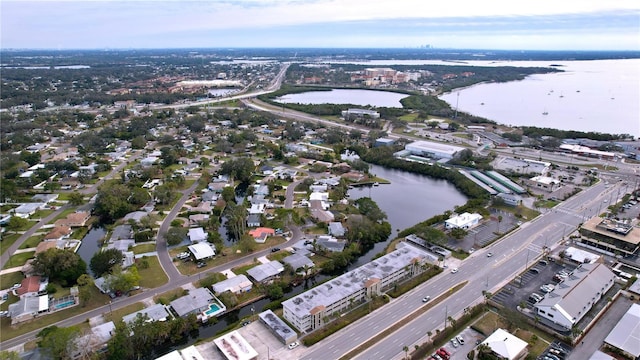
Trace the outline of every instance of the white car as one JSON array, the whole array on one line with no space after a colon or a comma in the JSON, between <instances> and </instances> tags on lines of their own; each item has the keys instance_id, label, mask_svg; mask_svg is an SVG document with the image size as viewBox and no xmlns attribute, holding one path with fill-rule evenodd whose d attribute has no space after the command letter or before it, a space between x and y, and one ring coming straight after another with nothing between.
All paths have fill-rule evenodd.
<instances>
[{"instance_id":1,"label":"white car","mask_svg":"<svg viewBox=\"0 0 640 360\"><path fill-rule=\"evenodd\" d=\"M459 345L464 345L465 343L464 339L461 335L457 335L455 339L461 344Z\"/></svg>"},{"instance_id":2,"label":"white car","mask_svg":"<svg viewBox=\"0 0 640 360\"><path fill-rule=\"evenodd\" d=\"M422 301L423 302L425 303L429 301L430 300L430 296L427 296L423 298Z\"/></svg>"},{"instance_id":3,"label":"white car","mask_svg":"<svg viewBox=\"0 0 640 360\"><path fill-rule=\"evenodd\" d=\"M451 343L454 348L457 348L459 345L458 341L454 338L452 340L451 338Z\"/></svg>"},{"instance_id":4,"label":"white car","mask_svg":"<svg viewBox=\"0 0 640 360\"><path fill-rule=\"evenodd\" d=\"M458 268L452 268L451 271L452 274L454 274L458 272Z\"/></svg>"},{"instance_id":5,"label":"white car","mask_svg":"<svg viewBox=\"0 0 640 360\"><path fill-rule=\"evenodd\" d=\"M488 252L487 255L487 257L492 257L493 256L492 252Z\"/></svg>"},{"instance_id":6,"label":"white car","mask_svg":"<svg viewBox=\"0 0 640 360\"><path fill-rule=\"evenodd\" d=\"M299 346L299 342L294 342L288 345L289 350L290 349L293 349Z\"/></svg>"}]
</instances>

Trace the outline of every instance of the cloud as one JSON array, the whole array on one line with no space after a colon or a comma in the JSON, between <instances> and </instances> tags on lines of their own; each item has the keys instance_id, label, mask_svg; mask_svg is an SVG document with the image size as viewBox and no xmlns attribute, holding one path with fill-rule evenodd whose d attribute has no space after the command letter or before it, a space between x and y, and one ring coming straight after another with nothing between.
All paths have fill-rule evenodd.
<instances>
[{"instance_id":1,"label":"cloud","mask_svg":"<svg viewBox=\"0 0 640 360\"><path fill-rule=\"evenodd\" d=\"M500 0L486 2L463 0L451 0L436 6L422 0L250 0L220 1L11 1L0 1L1 39L2 47L55 47L59 44L64 47L151 47L168 47L201 46L265 46L277 43L292 46L312 46L354 46L339 44L381 43L391 46L391 39L399 46L413 46L423 36L437 35L453 37L464 34L494 36L525 33L529 31L562 32L568 35L590 29L601 29L607 33L613 33L606 26L613 26L617 33L625 35L637 34L640 5L635 1L624 0L609 2L599 0L563 1L540 0L524 5L520 2Z\"/></svg>"}]
</instances>

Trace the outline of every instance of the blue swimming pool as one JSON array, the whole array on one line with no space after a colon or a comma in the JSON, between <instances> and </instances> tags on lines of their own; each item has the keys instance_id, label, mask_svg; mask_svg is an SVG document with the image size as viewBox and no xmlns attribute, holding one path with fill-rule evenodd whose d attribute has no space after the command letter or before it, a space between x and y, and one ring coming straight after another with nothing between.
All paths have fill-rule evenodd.
<instances>
[{"instance_id":1,"label":"blue swimming pool","mask_svg":"<svg viewBox=\"0 0 640 360\"><path fill-rule=\"evenodd\" d=\"M55 309L61 309L75 304L75 301L73 300L69 300L55 305L54 306Z\"/></svg>"},{"instance_id":2,"label":"blue swimming pool","mask_svg":"<svg viewBox=\"0 0 640 360\"><path fill-rule=\"evenodd\" d=\"M216 304L214 303L209 305L209 309L205 311L205 314L209 316L219 311L220 311L220 307Z\"/></svg>"}]
</instances>

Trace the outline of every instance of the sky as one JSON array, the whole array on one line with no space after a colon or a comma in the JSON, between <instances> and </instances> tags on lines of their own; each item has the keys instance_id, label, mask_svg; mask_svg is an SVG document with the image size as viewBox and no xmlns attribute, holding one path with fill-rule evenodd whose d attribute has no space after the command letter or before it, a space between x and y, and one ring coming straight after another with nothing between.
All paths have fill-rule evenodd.
<instances>
[{"instance_id":1,"label":"sky","mask_svg":"<svg viewBox=\"0 0 640 360\"><path fill-rule=\"evenodd\" d=\"M413 48L428 45L438 48L527 50L640 50L640 0L533 0L525 1L503 0L447 0L443 1L415 0L217 0L183 1L175 0L153 1L60 1L0 0L0 49L205 48Z\"/></svg>"}]
</instances>

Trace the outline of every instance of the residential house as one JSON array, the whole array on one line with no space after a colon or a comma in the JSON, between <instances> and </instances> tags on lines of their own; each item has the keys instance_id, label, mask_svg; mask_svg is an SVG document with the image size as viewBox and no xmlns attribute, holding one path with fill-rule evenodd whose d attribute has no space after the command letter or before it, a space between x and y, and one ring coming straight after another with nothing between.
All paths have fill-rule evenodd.
<instances>
[{"instance_id":1,"label":"residential house","mask_svg":"<svg viewBox=\"0 0 640 360\"><path fill-rule=\"evenodd\" d=\"M81 227L85 226L87 221L90 219L91 215L89 212L83 211L79 211L72 213L68 214L66 218L57 220L54 224L56 226L67 226L72 228L77 227Z\"/></svg>"},{"instance_id":2,"label":"residential house","mask_svg":"<svg viewBox=\"0 0 640 360\"><path fill-rule=\"evenodd\" d=\"M49 312L49 295L44 294L40 296L22 297L19 301L8 306L8 315L11 319L11 324L13 325L33 319L41 314Z\"/></svg>"},{"instance_id":3,"label":"residential house","mask_svg":"<svg viewBox=\"0 0 640 360\"><path fill-rule=\"evenodd\" d=\"M249 214L247 217L247 226L250 227L257 227L261 226L261 216L258 214Z\"/></svg>"},{"instance_id":4,"label":"residential house","mask_svg":"<svg viewBox=\"0 0 640 360\"><path fill-rule=\"evenodd\" d=\"M282 259L285 264L289 264L293 270L301 274L308 275L304 273L309 269L313 268L315 263L306 256L297 252L293 254Z\"/></svg>"},{"instance_id":5,"label":"residential house","mask_svg":"<svg viewBox=\"0 0 640 360\"><path fill-rule=\"evenodd\" d=\"M133 239L133 233L132 226L127 224L125 225L119 225L114 228L111 235L109 239L109 242L113 242L117 240L128 239Z\"/></svg>"},{"instance_id":6,"label":"residential house","mask_svg":"<svg viewBox=\"0 0 640 360\"><path fill-rule=\"evenodd\" d=\"M207 234L202 227L197 227L199 228L190 228L188 232L188 237L191 242L194 243L205 241L207 240Z\"/></svg>"},{"instance_id":7,"label":"residential house","mask_svg":"<svg viewBox=\"0 0 640 360\"><path fill-rule=\"evenodd\" d=\"M224 280L212 285L213 292L216 294L220 294L229 291L235 294L240 294L244 292L249 292L252 288L252 283L246 276L241 274Z\"/></svg>"},{"instance_id":8,"label":"residential house","mask_svg":"<svg viewBox=\"0 0 640 360\"><path fill-rule=\"evenodd\" d=\"M342 252L347 244L346 241L340 241L334 237L329 235L319 235L315 241L318 247L323 248L331 252Z\"/></svg>"},{"instance_id":9,"label":"residential house","mask_svg":"<svg viewBox=\"0 0 640 360\"><path fill-rule=\"evenodd\" d=\"M37 211L44 208L45 204L43 203L24 203L19 206L13 210L13 214L18 217L25 218L25 219L31 217Z\"/></svg>"},{"instance_id":10,"label":"residential house","mask_svg":"<svg viewBox=\"0 0 640 360\"><path fill-rule=\"evenodd\" d=\"M215 249L214 245L207 243L209 242L201 241L203 242L198 242L188 246L188 250L192 253L196 261L204 260L215 257Z\"/></svg>"},{"instance_id":11,"label":"residential house","mask_svg":"<svg viewBox=\"0 0 640 360\"><path fill-rule=\"evenodd\" d=\"M102 352L106 351L107 343L115 333L115 325L112 320L108 322L92 327L89 333L83 336L78 337L75 341L75 345L73 353L71 355L71 359L83 359L96 353Z\"/></svg>"},{"instance_id":12,"label":"residential house","mask_svg":"<svg viewBox=\"0 0 640 360\"><path fill-rule=\"evenodd\" d=\"M158 321L163 322L172 318L172 317L166 306L161 304L155 304L146 308L130 314L123 316L122 320L126 323L129 324L133 323L136 319L140 317L146 319L147 322L153 322Z\"/></svg>"},{"instance_id":13,"label":"residential house","mask_svg":"<svg viewBox=\"0 0 640 360\"><path fill-rule=\"evenodd\" d=\"M189 294L179 298L171 302L170 305L174 312L180 317L184 317L190 314L195 314L200 313L208 309L210 304L212 304L215 298L211 291L206 288L198 288L189 290Z\"/></svg>"},{"instance_id":14,"label":"residential house","mask_svg":"<svg viewBox=\"0 0 640 360\"><path fill-rule=\"evenodd\" d=\"M135 211L127 214L123 217L124 222L128 223L131 221L138 224L140 223L141 219L149 215L147 212L143 211Z\"/></svg>"},{"instance_id":15,"label":"residential house","mask_svg":"<svg viewBox=\"0 0 640 360\"><path fill-rule=\"evenodd\" d=\"M269 235L273 235L275 234L275 230L271 228L259 227L255 229L249 231L249 235L251 235L257 243L265 243L267 238Z\"/></svg>"},{"instance_id":16,"label":"residential house","mask_svg":"<svg viewBox=\"0 0 640 360\"><path fill-rule=\"evenodd\" d=\"M38 202L42 203L47 204L54 201L58 198L59 194L37 194L31 197L34 202Z\"/></svg>"},{"instance_id":17,"label":"residential house","mask_svg":"<svg viewBox=\"0 0 640 360\"><path fill-rule=\"evenodd\" d=\"M258 265L252 268L247 270L247 274L255 281L259 283L269 283L279 276L284 270L284 266L279 262L274 260L263 264Z\"/></svg>"},{"instance_id":18,"label":"residential house","mask_svg":"<svg viewBox=\"0 0 640 360\"><path fill-rule=\"evenodd\" d=\"M61 240L63 239L68 238L71 233L72 232L70 227L66 226L55 226L51 231L44 236L44 241L54 241Z\"/></svg>"},{"instance_id":19,"label":"residential house","mask_svg":"<svg viewBox=\"0 0 640 360\"><path fill-rule=\"evenodd\" d=\"M202 223L205 222L209 221L210 215L208 214L194 214L189 216L189 225L192 226L197 226Z\"/></svg>"},{"instance_id":20,"label":"residential house","mask_svg":"<svg viewBox=\"0 0 640 360\"><path fill-rule=\"evenodd\" d=\"M331 235L335 237L342 237L346 234L346 229L344 227L341 222L330 222L328 226L328 231L329 235Z\"/></svg>"},{"instance_id":21,"label":"residential house","mask_svg":"<svg viewBox=\"0 0 640 360\"><path fill-rule=\"evenodd\" d=\"M20 282L21 286L15 290L15 295L21 298L24 297L30 297L37 296L41 292L45 291L48 281L44 278L39 277L41 276L31 276L25 278Z\"/></svg>"}]
</instances>

